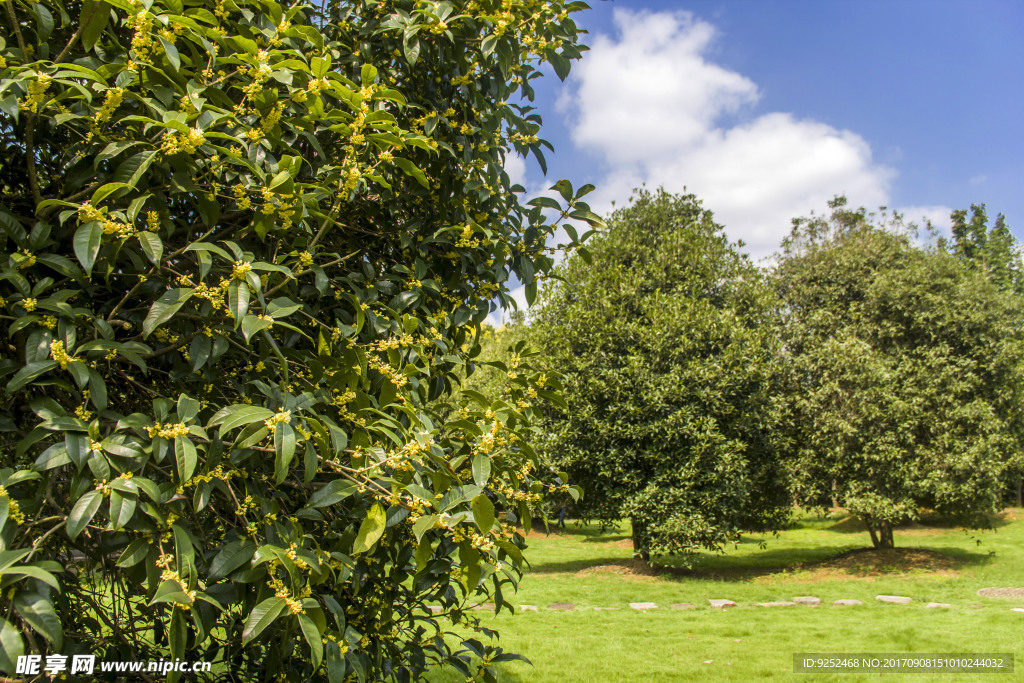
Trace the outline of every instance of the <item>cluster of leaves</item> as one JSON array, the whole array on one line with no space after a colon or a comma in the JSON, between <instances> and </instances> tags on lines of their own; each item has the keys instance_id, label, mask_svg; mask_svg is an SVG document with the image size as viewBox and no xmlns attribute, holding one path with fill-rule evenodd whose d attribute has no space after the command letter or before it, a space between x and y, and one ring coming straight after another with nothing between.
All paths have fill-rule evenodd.
<instances>
[{"instance_id":1,"label":"cluster of leaves","mask_svg":"<svg viewBox=\"0 0 1024 683\"><path fill-rule=\"evenodd\" d=\"M530 338L544 351L546 362L564 374L566 408L551 411L541 449L587 492L576 508L582 516L610 524L625 516L632 520L634 547L639 554L688 554L700 549L717 549L746 530L777 529L789 512L781 468L768 437L773 420L769 402L780 351L773 316L774 297L761 273L726 236L695 196L637 191L630 205L611 214L608 231L590 242L589 254L573 254L555 273L560 278L543 291L541 306L530 326Z\"/></svg>"},{"instance_id":2,"label":"cluster of leaves","mask_svg":"<svg viewBox=\"0 0 1024 683\"><path fill-rule=\"evenodd\" d=\"M432 664L449 662L469 675L474 654L486 679L490 664L511 657L475 639L448 638L428 604L456 623L474 594L511 610L504 597L520 576L524 541L514 526L545 491L566 491L565 482L543 468L527 443L542 400L556 379L521 365L498 400L468 393L446 406L479 326L496 304L510 303L506 282L514 274L531 287L554 266L547 243L562 218L598 222L570 193L556 221L542 211L552 200L525 206L502 167L507 153L542 155L538 118L522 101L545 60L563 77L581 49L572 16L586 5L558 0L366 0L281 4L273 0L8 0L0 46L0 442L5 456L0 476L0 670L23 652L90 653L109 659L155 659L165 655L214 661L214 675L233 680L414 678Z\"/></svg>"},{"instance_id":3,"label":"cluster of leaves","mask_svg":"<svg viewBox=\"0 0 1024 683\"><path fill-rule=\"evenodd\" d=\"M786 312L784 334L789 383L778 399L785 421L778 438L792 471L797 499L816 506L831 497L866 521L876 546L893 547L892 525L916 518L924 507L980 525L1000 504L1000 475L1019 449L1022 334L1020 306L981 272L941 248L917 246L914 235L897 216L875 216L845 208L845 199L837 198L829 216L798 220L780 255L774 279Z\"/></svg>"}]
</instances>

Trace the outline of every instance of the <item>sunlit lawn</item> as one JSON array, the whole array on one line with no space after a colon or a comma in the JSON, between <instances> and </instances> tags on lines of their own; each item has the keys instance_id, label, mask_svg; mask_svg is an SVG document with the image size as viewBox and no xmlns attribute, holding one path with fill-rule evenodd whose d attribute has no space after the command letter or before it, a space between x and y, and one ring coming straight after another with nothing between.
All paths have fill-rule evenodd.
<instances>
[{"instance_id":1,"label":"sunlit lawn","mask_svg":"<svg viewBox=\"0 0 1024 683\"><path fill-rule=\"evenodd\" d=\"M529 556L533 565L513 603L536 605L540 611L498 615L478 611L484 625L499 631L503 648L526 655L534 664L504 664L501 681L620 681L767 678L817 680L876 680L879 674L793 674L793 653L1015 653L1019 672L1024 670L1024 614L1009 611L1024 601L977 596L980 587L1024 587L1024 509L1010 509L997 520L995 530L974 533L937 522L896 530L897 551L881 554L851 552L871 545L867 533L840 512L824 517L802 513L779 536L752 537L719 555L701 555L692 571L663 566L650 573L633 560L626 527L602 536L596 527L569 528L564 534L531 534ZM763 608L752 603L790 600L795 596L821 597L822 606ZM994 680L1022 677L1017 675L944 674L943 680ZM910 596L914 602L909 606L879 603L878 594ZM732 599L739 606L723 611L709 607L708 598ZM628 602L656 602L660 608L645 613L629 609ZM574 602L576 611L562 612L546 609L553 602ZM860 599L864 606L832 607L833 600ZM935 673L887 677L923 680L936 677ZM673 610L672 603L693 603L697 609ZM925 608L928 602L950 603L950 609ZM459 680L455 674L435 676L438 681Z\"/></svg>"}]
</instances>

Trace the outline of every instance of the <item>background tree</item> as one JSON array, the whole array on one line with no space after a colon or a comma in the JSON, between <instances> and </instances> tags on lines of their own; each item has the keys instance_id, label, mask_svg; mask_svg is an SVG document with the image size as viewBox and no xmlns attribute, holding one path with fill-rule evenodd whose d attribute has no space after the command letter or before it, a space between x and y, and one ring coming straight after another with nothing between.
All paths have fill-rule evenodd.
<instances>
[{"instance_id":1,"label":"background tree","mask_svg":"<svg viewBox=\"0 0 1024 683\"><path fill-rule=\"evenodd\" d=\"M701 548L716 549L745 530L777 529L788 513L788 503L769 435L771 420L768 401L779 350L773 322L773 297L758 269L727 237L695 197L640 190L629 205L612 213L608 232L593 240L589 257L574 253L556 272L563 279L544 290L539 311L531 323L531 337L543 351L549 365L564 372L566 410L552 412L543 451L586 491L578 507L580 514L610 524L626 516L632 522L634 550L644 558L657 553L689 553Z\"/></svg>"},{"instance_id":2,"label":"background tree","mask_svg":"<svg viewBox=\"0 0 1024 683\"><path fill-rule=\"evenodd\" d=\"M427 601L458 623L469 595L509 609L506 596L522 569L524 541L513 525L545 493L565 486L536 460L526 442L544 378L524 365L499 401L444 406L478 326L498 302L506 304L511 273L530 284L553 265L544 243L556 228L538 209L524 206L502 167L507 153L534 154L542 163L539 118L520 103L544 60L563 78L579 51L572 13L586 5L552 1L454 2L347 0L327 4L188 0L7 2L0 34L0 287L0 448L4 454L0 477L0 669L11 672L21 652L88 653L115 660L189 657L214 662L216 675L237 681L409 679L444 661L472 676L507 657L475 639L443 632ZM596 221L583 204L573 204L573 218Z\"/></svg>"},{"instance_id":3,"label":"background tree","mask_svg":"<svg viewBox=\"0 0 1024 683\"><path fill-rule=\"evenodd\" d=\"M967 210L957 210L951 213L952 227L952 240L944 240L943 244L952 254L972 268L980 272L1002 291L1013 295L1018 310L1024 310L1024 256L1003 215L999 213L994 224L990 228L985 205L971 205L969 220ZM1017 506L1024 506L1024 425L1018 425L1018 445L1016 455L1008 466L1007 480L1015 491Z\"/></svg>"},{"instance_id":4,"label":"background tree","mask_svg":"<svg viewBox=\"0 0 1024 683\"><path fill-rule=\"evenodd\" d=\"M1000 477L1013 450L1013 422L1019 418L1020 340L1019 309L989 281L941 249L920 247L898 217L875 217L845 208L845 198L831 202L831 216L797 220L780 253L775 279L786 313L783 327L786 355L791 373L788 391L780 396L788 428L780 432L799 501L816 507L834 491L841 505L865 521L875 547L893 547L893 524L917 518L924 507L980 526L999 505Z\"/></svg>"}]
</instances>

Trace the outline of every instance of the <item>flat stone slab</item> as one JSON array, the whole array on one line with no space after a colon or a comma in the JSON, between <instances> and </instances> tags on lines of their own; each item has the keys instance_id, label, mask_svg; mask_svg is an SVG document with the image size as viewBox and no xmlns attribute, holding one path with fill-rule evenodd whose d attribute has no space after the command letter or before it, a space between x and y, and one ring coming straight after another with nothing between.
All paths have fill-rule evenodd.
<instances>
[{"instance_id":1,"label":"flat stone slab","mask_svg":"<svg viewBox=\"0 0 1024 683\"><path fill-rule=\"evenodd\" d=\"M485 603L483 604L479 604L475 605L471 608L475 611L485 610L489 610L493 611L496 605L489 603Z\"/></svg>"},{"instance_id":2,"label":"flat stone slab","mask_svg":"<svg viewBox=\"0 0 1024 683\"><path fill-rule=\"evenodd\" d=\"M638 602L634 603L629 603L629 607L635 610L640 610L640 611L652 609L658 609L658 604L651 602Z\"/></svg>"},{"instance_id":3,"label":"flat stone slab","mask_svg":"<svg viewBox=\"0 0 1024 683\"><path fill-rule=\"evenodd\" d=\"M821 599L816 597L810 596L797 596L793 598L793 602L799 605L814 606L820 605Z\"/></svg>"},{"instance_id":4,"label":"flat stone slab","mask_svg":"<svg viewBox=\"0 0 1024 683\"><path fill-rule=\"evenodd\" d=\"M1011 608L1011 610L1009 611L1024 613L1024 608Z\"/></svg>"},{"instance_id":5,"label":"flat stone slab","mask_svg":"<svg viewBox=\"0 0 1024 683\"><path fill-rule=\"evenodd\" d=\"M913 598L902 596L877 595L876 599L881 602L896 604L910 604Z\"/></svg>"},{"instance_id":6,"label":"flat stone slab","mask_svg":"<svg viewBox=\"0 0 1024 683\"><path fill-rule=\"evenodd\" d=\"M924 606L927 608L941 608L948 609L952 607L951 604L934 602L930 602Z\"/></svg>"},{"instance_id":7,"label":"flat stone slab","mask_svg":"<svg viewBox=\"0 0 1024 683\"><path fill-rule=\"evenodd\" d=\"M538 611L538 610L537 606L533 605L521 605L519 606L521 611L534 611L534 612Z\"/></svg>"},{"instance_id":8,"label":"flat stone slab","mask_svg":"<svg viewBox=\"0 0 1024 683\"><path fill-rule=\"evenodd\" d=\"M574 603L552 603L549 607L549 609L556 610L567 611L571 611L575 609Z\"/></svg>"},{"instance_id":9,"label":"flat stone slab","mask_svg":"<svg viewBox=\"0 0 1024 683\"><path fill-rule=\"evenodd\" d=\"M977 595L985 597L1010 598L1016 599L1024 598L1024 588L1000 588L995 587L991 588L985 588L977 590Z\"/></svg>"},{"instance_id":10,"label":"flat stone slab","mask_svg":"<svg viewBox=\"0 0 1024 683\"><path fill-rule=\"evenodd\" d=\"M709 602L712 608L721 609L735 607L736 603L733 601L725 599L709 599Z\"/></svg>"},{"instance_id":11,"label":"flat stone slab","mask_svg":"<svg viewBox=\"0 0 1024 683\"><path fill-rule=\"evenodd\" d=\"M833 606L858 606L863 605L862 601L854 599L842 599L834 601Z\"/></svg>"},{"instance_id":12,"label":"flat stone slab","mask_svg":"<svg viewBox=\"0 0 1024 683\"><path fill-rule=\"evenodd\" d=\"M440 606L434 605L429 605L428 608L432 614L439 614L443 612L444 608Z\"/></svg>"},{"instance_id":13,"label":"flat stone slab","mask_svg":"<svg viewBox=\"0 0 1024 683\"><path fill-rule=\"evenodd\" d=\"M677 603L671 605L671 607L678 610L682 610L695 609L696 605L688 603Z\"/></svg>"},{"instance_id":14,"label":"flat stone slab","mask_svg":"<svg viewBox=\"0 0 1024 683\"><path fill-rule=\"evenodd\" d=\"M616 607L595 607L594 610L597 611L614 611L620 609Z\"/></svg>"},{"instance_id":15,"label":"flat stone slab","mask_svg":"<svg viewBox=\"0 0 1024 683\"><path fill-rule=\"evenodd\" d=\"M756 606L769 608L772 607L787 607L796 606L798 603L791 601L778 601L774 602L765 602L755 603Z\"/></svg>"}]
</instances>

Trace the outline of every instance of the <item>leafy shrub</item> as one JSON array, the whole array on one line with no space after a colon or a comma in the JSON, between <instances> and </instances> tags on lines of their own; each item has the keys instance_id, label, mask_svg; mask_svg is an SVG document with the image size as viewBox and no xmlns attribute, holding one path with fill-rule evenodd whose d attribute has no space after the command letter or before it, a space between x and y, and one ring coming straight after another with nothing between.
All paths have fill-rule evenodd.
<instances>
[{"instance_id":1,"label":"leafy shrub","mask_svg":"<svg viewBox=\"0 0 1024 683\"><path fill-rule=\"evenodd\" d=\"M505 608L524 561L515 522L544 491L565 489L562 481L544 472L526 441L545 377L523 366L502 401L472 400L442 410L477 328L497 302L508 304L507 280L513 273L529 284L553 266L544 244L557 225L526 205L502 168L506 153L534 154L543 165L538 117L517 102L546 60L563 79L580 48L571 14L586 5L549 0L431 2L412 0L280 4L271 0L49 0L7 3L0 46L0 377L4 378L0 426L5 468L0 472L1 669L23 652L93 653L107 659L178 657L215 661L214 675L236 680L312 677L409 680L434 663L449 662L471 675L470 652L488 664L509 657L474 639L445 641L428 602L460 622L473 595ZM577 205L573 219L597 219Z\"/></svg>"}]
</instances>

